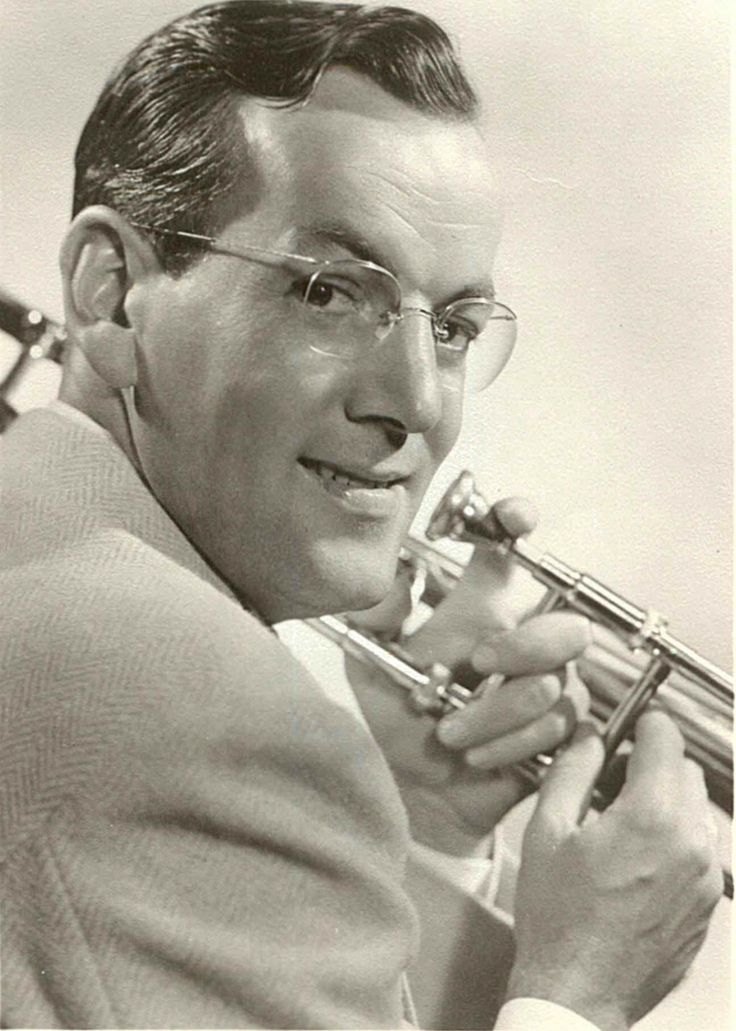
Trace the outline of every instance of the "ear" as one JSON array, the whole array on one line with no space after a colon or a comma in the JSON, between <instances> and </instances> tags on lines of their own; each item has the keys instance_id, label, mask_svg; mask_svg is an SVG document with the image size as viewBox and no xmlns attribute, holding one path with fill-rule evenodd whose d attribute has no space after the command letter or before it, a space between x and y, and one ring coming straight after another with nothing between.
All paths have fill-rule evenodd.
<instances>
[{"instance_id":1,"label":"ear","mask_svg":"<svg viewBox=\"0 0 736 1031\"><path fill-rule=\"evenodd\" d=\"M102 205L84 209L73 221L62 244L61 261L67 329L94 370L110 388L132 387L137 381L136 335L126 316L126 304L132 289L153 271L161 271L159 261L151 244L136 233L119 213Z\"/></svg>"}]
</instances>

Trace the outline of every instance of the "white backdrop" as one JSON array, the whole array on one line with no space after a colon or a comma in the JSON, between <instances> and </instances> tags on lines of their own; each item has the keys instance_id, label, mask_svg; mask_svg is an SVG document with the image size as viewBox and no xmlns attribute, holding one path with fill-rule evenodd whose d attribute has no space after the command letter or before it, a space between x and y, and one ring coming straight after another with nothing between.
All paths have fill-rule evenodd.
<instances>
[{"instance_id":1,"label":"white backdrop","mask_svg":"<svg viewBox=\"0 0 736 1031\"><path fill-rule=\"evenodd\" d=\"M490 498L524 492L536 499L544 518L537 538L569 563L585 568L641 603L669 614L673 630L724 666L731 663L731 306L728 150L728 0L413 0L410 5L436 16L455 36L485 105L484 124L495 149L507 193L506 233L496 277L500 296L520 314L518 354L490 393L470 402L463 437L425 505L425 514L454 472L469 465ZM71 206L72 154L79 131L110 68L142 36L191 6L188 0L0 0L0 187L0 285L56 317L62 315L55 259ZM728 907L724 905L693 977L649 1027L726 1027ZM38 369L16 399L21 407L42 403L54 390L54 375ZM0 376L14 349L0 333Z\"/></svg>"},{"instance_id":2,"label":"white backdrop","mask_svg":"<svg viewBox=\"0 0 736 1031\"><path fill-rule=\"evenodd\" d=\"M506 231L497 278L500 295L521 317L518 353L491 393L469 403L464 435L428 505L454 470L469 465L490 497L523 492L537 499L544 518L537 538L565 560L588 570L643 604L669 614L673 630L721 664L730 664L730 286L726 0L492 0L416 0L413 6L436 16L458 38L467 66L484 99L486 130L494 142L508 197ZM1 0L0 83L2 218L0 229L0 284L53 315L61 315L55 256L70 209L73 151L78 132L111 65L143 35L191 6L183 0ZM19 400L25 406L43 399L52 387L39 376Z\"/></svg>"}]
</instances>

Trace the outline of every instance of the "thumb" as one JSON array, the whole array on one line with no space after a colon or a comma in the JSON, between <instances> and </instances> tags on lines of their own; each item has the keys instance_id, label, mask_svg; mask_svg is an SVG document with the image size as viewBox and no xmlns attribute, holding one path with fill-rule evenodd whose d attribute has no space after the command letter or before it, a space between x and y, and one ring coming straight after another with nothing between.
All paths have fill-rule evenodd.
<instances>
[{"instance_id":1,"label":"thumb","mask_svg":"<svg viewBox=\"0 0 736 1031\"><path fill-rule=\"evenodd\" d=\"M531 533L536 527L538 520L538 513L536 508L530 500L522 497L507 497L496 502L492 507L491 512L495 520L506 535L514 539Z\"/></svg>"},{"instance_id":2,"label":"thumb","mask_svg":"<svg viewBox=\"0 0 736 1031\"><path fill-rule=\"evenodd\" d=\"M483 542L477 544L459 582L437 607L434 613L412 636L409 648L418 660L426 663L436 661L452 669L468 661L481 636L492 630L508 630L515 626L528 608L528 590L537 593L538 588L508 552ZM536 512L532 503L522 498L513 497L499 500L490 511L499 528L499 537L516 537L531 531L536 524ZM527 589L522 597L521 585Z\"/></svg>"},{"instance_id":3,"label":"thumb","mask_svg":"<svg viewBox=\"0 0 736 1031\"><path fill-rule=\"evenodd\" d=\"M496 528L499 541L505 539L515 539L532 533L538 523L538 516L536 508L530 500L522 497L508 497L499 500L492 507L485 520ZM485 571L486 575L490 573L500 582L508 578L515 565L513 558L504 550L482 544L476 547L468 567L476 566Z\"/></svg>"},{"instance_id":4,"label":"thumb","mask_svg":"<svg viewBox=\"0 0 736 1031\"><path fill-rule=\"evenodd\" d=\"M602 769L604 760L604 749L602 740L591 722L580 722L567 748L555 761L544 778L540 789L536 808L532 820L570 828L579 824L583 819L588 809L594 785Z\"/></svg>"}]
</instances>

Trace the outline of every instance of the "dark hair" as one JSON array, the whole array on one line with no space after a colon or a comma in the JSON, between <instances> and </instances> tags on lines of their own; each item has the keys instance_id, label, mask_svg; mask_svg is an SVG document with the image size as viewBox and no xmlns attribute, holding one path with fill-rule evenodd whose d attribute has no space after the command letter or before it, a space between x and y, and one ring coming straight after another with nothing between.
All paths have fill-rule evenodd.
<instances>
[{"instance_id":1,"label":"dark hair","mask_svg":"<svg viewBox=\"0 0 736 1031\"><path fill-rule=\"evenodd\" d=\"M213 222L238 183L250 181L255 204L258 171L250 166L242 132L237 134L233 101L245 94L287 106L307 101L326 68L338 64L363 73L395 97L425 113L451 119L471 119L478 101L461 69L446 33L428 17L402 8L291 0L235 0L211 4L174 21L142 42L115 71L104 88L84 128L75 156L74 214L92 204L107 204L134 222L201 233L216 232ZM173 273L182 271L198 251L178 237L158 236L157 245L166 268Z\"/></svg>"}]
</instances>

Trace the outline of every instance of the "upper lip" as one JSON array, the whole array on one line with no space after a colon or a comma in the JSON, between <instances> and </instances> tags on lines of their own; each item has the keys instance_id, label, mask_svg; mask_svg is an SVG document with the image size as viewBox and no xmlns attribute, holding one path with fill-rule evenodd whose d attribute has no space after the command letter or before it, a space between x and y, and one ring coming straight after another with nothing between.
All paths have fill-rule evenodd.
<instances>
[{"instance_id":1,"label":"upper lip","mask_svg":"<svg viewBox=\"0 0 736 1031\"><path fill-rule=\"evenodd\" d=\"M406 480L410 474L396 470L375 468L352 463L349 465L307 456L301 456L299 460L302 464L309 466L321 465L338 474L349 478L392 485Z\"/></svg>"}]
</instances>

